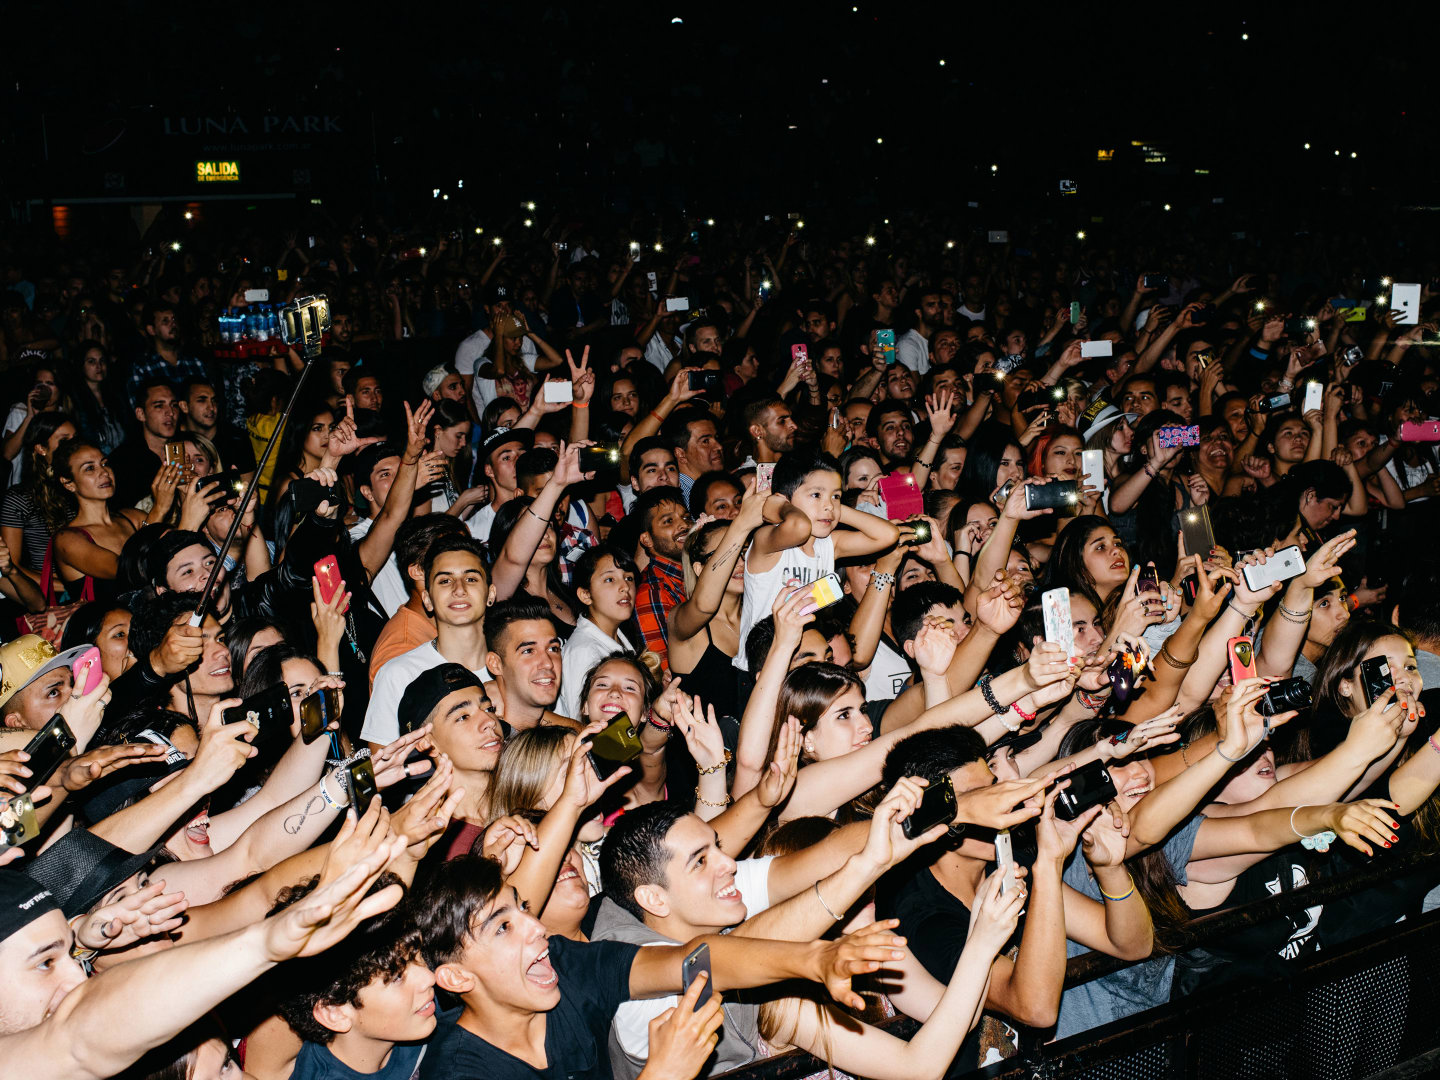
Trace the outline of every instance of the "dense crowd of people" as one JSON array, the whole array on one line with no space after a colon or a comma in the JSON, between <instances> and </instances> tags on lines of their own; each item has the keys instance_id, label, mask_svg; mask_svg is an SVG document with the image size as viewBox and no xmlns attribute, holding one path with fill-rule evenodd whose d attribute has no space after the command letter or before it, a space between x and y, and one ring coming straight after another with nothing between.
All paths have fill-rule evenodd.
<instances>
[{"instance_id":1,"label":"dense crowd of people","mask_svg":"<svg viewBox=\"0 0 1440 1080\"><path fill-rule=\"evenodd\" d=\"M851 236L793 218L750 226L525 228L503 238L460 224L422 240L361 217L306 237L214 228L168 243L168 216L131 252L36 244L0 249L0 365L13 400L0 439L10 470L0 509L0 637L0 1056L5 1074L44 1080L414 1080L692 1080L800 1047L854 1078L936 1078L1014 1055L1022 1032L1063 1039L1225 983L1282 976L1318 951L1440 905L1440 863L1420 863L1351 898L1279 916L1195 949L1178 940L1194 918L1440 845L1440 751L1424 688L1440 685L1440 572L1428 546L1440 523L1440 284L1400 255L1376 272L1321 261L1242 264L1199 241L1129 240L1109 248L897 229ZM271 308L313 293L328 297L331 325L317 360L281 340ZM1306 1035L1333 1075L1388 1063L1393 1040L1379 1029L1360 1044ZM1066 990L1066 959L1089 950L1131 963ZM907 1042L881 1021L900 1013L920 1025Z\"/></svg>"}]
</instances>

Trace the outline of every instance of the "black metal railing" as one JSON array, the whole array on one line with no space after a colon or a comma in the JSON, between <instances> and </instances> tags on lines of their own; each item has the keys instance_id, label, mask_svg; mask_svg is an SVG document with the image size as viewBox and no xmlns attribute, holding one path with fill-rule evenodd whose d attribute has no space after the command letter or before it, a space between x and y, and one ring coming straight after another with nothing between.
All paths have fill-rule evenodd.
<instances>
[{"instance_id":1,"label":"black metal railing","mask_svg":"<svg viewBox=\"0 0 1440 1080\"><path fill-rule=\"evenodd\" d=\"M967 1075L974 1080L1075 1077L1090 1080L1149 1080L1162 1077L1333 1080L1344 1077L1404 1078L1431 1074L1440 1064L1440 913L1388 926L1290 967L1283 977L1259 983L1229 983L1055 1043L1024 1039L1020 1056ZM1431 865L1440 871L1440 855L1414 852L1249 904L1193 919L1177 936L1177 952L1223 940L1236 932L1301 909L1338 900ZM795 1080L825 1069L826 1064L803 1052L795 1050L724 1074L726 1080ZM1067 988L1134 964L1094 952L1072 958L1067 965ZM882 1025L897 1036L909 1038L919 1026L910 1017L895 1017Z\"/></svg>"}]
</instances>

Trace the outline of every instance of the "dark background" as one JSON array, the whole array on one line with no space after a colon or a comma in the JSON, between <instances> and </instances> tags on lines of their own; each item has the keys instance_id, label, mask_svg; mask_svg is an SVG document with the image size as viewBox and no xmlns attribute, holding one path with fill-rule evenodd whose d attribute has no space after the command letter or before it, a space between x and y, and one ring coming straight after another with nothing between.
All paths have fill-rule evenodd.
<instances>
[{"instance_id":1,"label":"dark background","mask_svg":"<svg viewBox=\"0 0 1440 1080\"><path fill-rule=\"evenodd\" d=\"M586 5L577 8L527 4L239 7L141 4L57 5L24 0L7 4L0 187L14 218L49 217L47 204L88 199L139 201L218 196L254 201L268 195L410 216L438 188L482 219L536 199L540 215L646 211L820 213L861 228L890 214L941 206L963 217L972 201L992 228L1017 206L1046 206L1079 221L1148 202L1188 212L1328 214L1440 202L1429 147L1437 115L1425 15L1405 25L1352 8L1257 5L1252 10L1034 5ZM195 184L196 160L239 160L240 185ZM1079 195L1061 200L1058 180L1075 179ZM238 118L250 131L218 136ZM1098 149L1116 150L1113 162L1097 163Z\"/></svg>"}]
</instances>

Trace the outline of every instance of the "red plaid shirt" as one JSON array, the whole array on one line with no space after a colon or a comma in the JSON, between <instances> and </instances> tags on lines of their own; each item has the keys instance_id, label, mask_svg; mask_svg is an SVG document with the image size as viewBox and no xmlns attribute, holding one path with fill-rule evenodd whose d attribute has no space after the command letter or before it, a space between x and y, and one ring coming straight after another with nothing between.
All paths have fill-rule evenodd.
<instances>
[{"instance_id":1,"label":"red plaid shirt","mask_svg":"<svg viewBox=\"0 0 1440 1080\"><path fill-rule=\"evenodd\" d=\"M671 611L686 600L683 572L680 565L654 555L640 576L637 589L636 616L647 648L656 653L668 671L668 617Z\"/></svg>"}]
</instances>

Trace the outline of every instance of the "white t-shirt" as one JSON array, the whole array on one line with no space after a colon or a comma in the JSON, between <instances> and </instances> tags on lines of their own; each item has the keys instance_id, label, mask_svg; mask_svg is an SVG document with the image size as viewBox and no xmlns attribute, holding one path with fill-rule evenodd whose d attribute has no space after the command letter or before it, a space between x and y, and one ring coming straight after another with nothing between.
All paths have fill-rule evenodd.
<instances>
[{"instance_id":1,"label":"white t-shirt","mask_svg":"<svg viewBox=\"0 0 1440 1080\"><path fill-rule=\"evenodd\" d=\"M0 438L8 437L19 429L24 422L27 412L27 405L23 401L13 405L6 418ZM23 466L24 454L22 449L10 462L10 486L20 485Z\"/></svg>"},{"instance_id":2,"label":"white t-shirt","mask_svg":"<svg viewBox=\"0 0 1440 1080\"><path fill-rule=\"evenodd\" d=\"M673 340L674 351L668 350L662 339L661 334L657 331L646 344L644 352L644 359L652 364L662 375L673 360L680 356L683 345L683 340L677 337Z\"/></svg>"},{"instance_id":3,"label":"white t-shirt","mask_svg":"<svg viewBox=\"0 0 1440 1080\"><path fill-rule=\"evenodd\" d=\"M482 358L492 339L486 330L481 329L464 338L457 348L454 360L456 371L463 376L474 376L470 394L478 415L482 414L486 406L497 397L495 381L478 376L477 369L481 366ZM538 349L529 336L522 339L521 356L526 366L531 372L535 372Z\"/></svg>"},{"instance_id":4,"label":"white t-shirt","mask_svg":"<svg viewBox=\"0 0 1440 1080\"><path fill-rule=\"evenodd\" d=\"M1433 471L1428 462L1422 459L1420 466L1411 466L1401 461L1395 456L1386 462L1385 467L1403 491L1425 482ZM1430 496L1420 496L1409 501L1413 504L1428 502Z\"/></svg>"},{"instance_id":5,"label":"white t-shirt","mask_svg":"<svg viewBox=\"0 0 1440 1080\"><path fill-rule=\"evenodd\" d=\"M780 553L775 565L768 571L757 573L749 567L747 551L744 578L744 591L738 651L732 665L747 671L744 644L754 624L770 614L775 601L782 589L790 585L811 583L834 571L835 560L833 536L814 539L815 555L807 555L801 547L789 548Z\"/></svg>"},{"instance_id":6,"label":"white t-shirt","mask_svg":"<svg viewBox=\"0 0 1440 1080\"><path fill-rule=\"evenodd\" d=\"M906 658L881 640L878 645L870 667L864 681L866 701L896 699L905 690L912 675L912 669Z\"/></svg>"},{"instance_id":7,"label":"white t-shirt","mask_svg":"<svg viewBox=\"0 0 1440 1080\"><path fill-rule=\"evenodd\" d=\"M604 658L626 650L637 651L621 629L618 641L608 636L587 617L582 615L578 619L575 629L562 647L562 674L560 690L555 710L559 715L578 719L579 699L586 675L594 665Z\"/></svg>"},{"instance_id":8,"label":"white t-shirt","mask_svg":"<svg viewBox=\"0 0 1440 1080\"><path fill-rule=\"evenodd\" d=\"M975 322L982 322L985 320L986 310L983 306L977 311L972 310L962 304L957 310L957 315L968 319Z\"/></svg>"},{"instance_id":9,"label":"white t-shirt","mask_svg":"<svg viewBox=\"0 0 1440 1080\"><path fill-rule=\"evenodd\" d=\"M633 1058L644 1060L649 1056L648 1038L650 1021L678 1003L678 995L625 1002L621 1004L612 1023L612 1030L625 1052ZM735 884L745 904L748 918L766 910L770 905L768 889L768 876L773 855L761 858L740 860L737 864ZM667 944L655 941L652 945Z\"/></svg>"},{"instance_id":10,"label":"white t-shirt","mask_svg":"<svg viewBox=\"0 0 1440 1080\"><path fill-rule=\"evenodd\" d=\"M490 534L496 515L496 511L493 503L488 503L472 515L466 523L469 533L478 541L488 544Z\"/></svg>"},{"instance_id":11,"label":"white t-shirt","mask_svg":"<svg viewBox=\"0 0 1440 1080\"><path fill-rule=\"evenodd\" d=\"M425 671L449 662L438 650L434 640L399 655L382 665L375 679L361 734L363 741L384 745L394 741L400 734L398 707L405 691L413 680ZM472 672L483 681L493 681L490 673L483 667Z\"/></svg>"},{"instance_id":12,"label":"white t-shirt","mask_svg":"<svg viewBox=\"0 0 1440 1080\"><path fill-rule=\"evenodd\" d=\"M371 583L371 590L388 617L393 617L397 610L408 601L409 597L404 580L400 573L393 549L384 564ZM357 543L367 535L374 523L372 518L364 518L357 522L349 531L350 540Z\"/></svg>"},{"instance_id":13,"label":"white t-shirt","mask_svg":"<svg viewBox=\"0 0 1440 1080\"><path fill-rule=\"evenodd\" d=\"M896 361L905 365L918 374L924 375L930 368L928 340L916 330L912 329L903 334L896 343Z\"/></svg>"}]
</instances>

